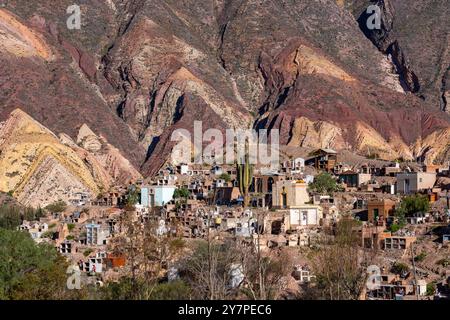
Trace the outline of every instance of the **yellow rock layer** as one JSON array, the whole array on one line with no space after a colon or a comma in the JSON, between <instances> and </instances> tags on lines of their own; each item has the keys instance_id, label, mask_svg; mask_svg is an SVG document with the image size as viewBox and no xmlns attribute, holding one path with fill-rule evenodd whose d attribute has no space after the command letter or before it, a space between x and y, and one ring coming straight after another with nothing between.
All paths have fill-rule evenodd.
<instances>
[{"instance_id":1,"label":"yellow rock layer","mask_svg":"<svg viewBox=\"0 0 450 320\"><path fill-rule=\"evenodd\" d=\"M81 182L79 178L73 175L59 162L54 158L49 156L42 161L36 169L35 173L32 175L20 194L16 195L17 200L24 205L29 206L36 207L40 206L43 207L60 199L66 202L72 199L75 194L79 192L86 193L90 193L90 190Z\"/></svg>"},{"instance_id":2,"label":"yellow rock layer","mask_svg":"<svg viewBox=\"0 0 450 320\"><path fill-rule=\"evenodd\" d=\"M78 178L92 193L97 194L99 190L89 170L77 153L67 146L63 145L54 134L19 109L17 109L11 113L10 118L0 126L0 191L6 192L13 191L15 195L19 196L31 178L36 172L37 168L48 158L52 158L62 165L70 174Z\"/></svg>"},{"instance_id":3,"label":"yellow rock layer","mask_svg":"<svg viewBox=\"0 0 450 320\"><path fill-rule=\"evenodd\" d=\"M344 7L345 3L345 0L336 0L337 5L341 7Z\"/></svg>"},{"instance_id":4,"label":"yellow rock layer","mask_svg":"<svg viewBox=\"0 0 450 320\"><path fill-rule=\"evenodd\" d=\"M131 181L135 181L142 178L141 174L137 171L131 163L123 156L119 150L107 142L105 138L101 136L97 136L86 124L83 124L79 131L77 138L78 147L73 147L84 161L88 162L92 172L97 181L102 181L102 185L106 189L114 183L124 184Z\"/></svg>"},{"instance_id":5,"label":"yellow rock layer","mask_svg":"<svg viewBox=\"0 0 450 320\"><path fill-rule=\"evenodd\" d=\"M295 119L292 130L292 135L288 143L289 147L324 148L330 148L338 150L349 149L366 156L375 156L378 158L386 160L395 160L401 158L408 160L415 160L416 157L423 156L426 163L444 163L449 161L450 151L450 128L439 130L422 139L417 140L413 145L409 146L405 143L401 137L393 135L386 139L379 134L376 130L367 124L362 122L356 122L354 127L348 132L334 124L324 121L312 121L304 117ZM354 137L353 141L353 145L348 144L343 138L349 134Z\"/></svg>"},{"instance_id":6,"label":"yellow rock layer","mask_svg":"<svg viewBox=\"0 0 450 320\"><path fill-rule=\"evenodd\" d=\"M289 60L288 70L294 71L298 71L303 74L321 74L337 78L343 81L352 82L356 80L342 69L329 60L325 57L314 50L304 45L300 45L297 50L292 53Z\"/></svg>"},{"instance_id":7,"label":"yellow rock layer","mask_svg":"<svg viewBox=\"0 0 450 320\"><path fill-rule=\"evenodd\" d=\"M392 148L386 140L373 128L366 124L361 122L357 122L355 126L355 144L354 149L362 152L369 156L372 155L376 155L380 158L390 160L398 159L400 156L400 154Z\"/></svg>"},{"instance_id":8,"label":"yellow rock layer","mask_svg":"<svg viewBox=\"0 0 450 320\"><path fill-rule=\"evenodd\" d=\"M20 57L28 57L37 56L49 61L52 54L50 49L41 36L20 22L10 13L4 9L0 9L0 52L5 50L14 55Z\"/></svg>"},{"instance_id":9,"label":"yellow rock layer","mask_svg":"<svg viewBox=\"0 0 450 320\"><path fill-rule=\"evenodd\" d=\"M324 121L318 121L314 122L304 117L295 119L292 131L292 136L287 146L298 146L314 148L334 148L339 149L344 147L344 141L342 137L342 130L335 125Z\"/></svg>"},{"instance_id":10,"label":"yellow rock layer","mask_svg":"<svg viewBox=\"0 0 450 320\"><path fill-rule=\"evenodd\" d=\"M426 163L431 164L434 162L439 163L443 163L449 161L450 151L450 127L445 129L439 130L434 132L423 139L417 141L413 147L414 153L417 155L421 155L425 153L425 159Z\"/></svg>"}]
</instances>

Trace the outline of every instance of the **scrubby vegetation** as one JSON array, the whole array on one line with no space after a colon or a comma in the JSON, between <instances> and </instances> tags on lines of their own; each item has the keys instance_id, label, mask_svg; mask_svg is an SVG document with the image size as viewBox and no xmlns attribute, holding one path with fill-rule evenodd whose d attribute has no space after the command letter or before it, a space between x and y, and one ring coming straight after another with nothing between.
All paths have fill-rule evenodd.
<instances>
[{"instance_id":1,"label":"scrubby vegetation","mask_svg":"<svg viewBox=\"0 0 450 320\"><path fill-rule=\"evenodd\" d=\"M67 277L66 272L67 264L64 258L57 253L52 246L45 244L39 245L35 243L27 233L3 229L0 228L0 300L21 299L63 299L68 297L68 293L66 289L66 281Z\"/></svg>"},{"instance_id":2,"label":"scrubby vegetation","mask_svg":"<svg viewBox=\"0 0 450 320\"><path fill-rule=\"evenodd\" d=\"M313 182L309 186L309 190L322 194L328 193L326 194L328 194L339 191L342 191L342 188L332 176L331 174L327 173L320 173L320 174L316 176Z\"/></svg>"},{"instance_id":3,"label":"scrubby vegetation","mask_svg":"<svg viewBox=\"0 0 450 320\"><path fill-rule=\"evenodd\" d=\"M45 211L40 208L36 209L30 208L25 208L15 204L4 204L0 206L0 228L11 230L15 230L21 224L23 220L31 221L38 220L45 215Z\"/></svg>"},{"instance_id":4,"label":"scrubby vegetation","mask_svg":"<svg viewBox=\"0 0 450 320\"><path fill-rule=\"evenodd\" d=\"M44 208L53 213L58 213L63 212L67 207L67 205L64 201L60 200L59 200L55 202L46 206L46 207Z\"/></svg>"}]
</instances>

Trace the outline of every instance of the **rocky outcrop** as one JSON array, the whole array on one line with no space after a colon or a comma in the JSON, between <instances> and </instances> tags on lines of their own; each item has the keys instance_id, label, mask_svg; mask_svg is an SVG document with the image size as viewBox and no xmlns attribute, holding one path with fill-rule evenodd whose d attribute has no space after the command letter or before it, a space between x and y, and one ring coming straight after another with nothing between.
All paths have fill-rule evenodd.
<instances>
[{"instance_id":1,"label":"rocky outcrop","mask_svg":"<svg viewBox=\"0 0 450 320\"><path fill-rule=\"evenodd\" d=\"M0 8L0 121L6 120L11 112L19 106L27 113L54 132L65 133L75 139L82 124L86 123L99 134L114 142L117 148L137 167L141 164L145 156L145 151L139 145L127 126L109 106L97 86L107 81L97 77L96 69L99 64L96 50L88 52L95 47L107 44L104 38L105 34L97 30L79 30L71 31L67 29L64 13L69 3L57 3L53 1L41 2L39 6L30 11L25 10L29 5L27 1L16 1ZM98 3L89 7L90 15L83 15L85 23L110 23L114 30L114 24L100 17L90 16L95 12L101 14L94 8ZM72 43L72 50L68 50L66 43ZM108 16L108 11L103 10L102 14ZM92 42L90 46L88 40Z\"/></svg>"},{"instance_id":2,"label":"rocky outcrop","mask_svg":"<svg viewBox=\"0 0 450 320\"><path fill-rule=\"evenodd\" d=\"M64 13L71 1L42 0L36 8L29 11L28 0L18 0L4 4L3 12L14 19L0 19L1 42L0 47L0 119L4 120L18 106L63 139L79 156L102 183L109 184L128 175L137 177L130 167L139 167L144 176L154 174L171 155L171 132L179 127L191 131L194 120L202 120L204 128L280 128L282 142L291 148L328 146L364 155L434 161L448 161L447 142L432 139L445 139L450 120L441 110L448 110L448 75L449 57L448 6L445 0L406 1L400 0L281 0L277 1L237 0L186 0L127 0L85 1L81 6L83 20L81 30L67 30ZM375 31L364 30L364 10L374 2L382 8L382 29Z\"/></svg>"},{"instance_id":3,"label":"rocky outcrop","mask_svg":"<svg viewBox=\"0 0 450 320\"><path fill-rule=\"evenodd\" d=\"M85 124L83 124L80 129L77 138L76 143L84 149L90 152L97 152L101 150L102 148L102 144L100 140L96 134Z\"/></svg>"},{"instance_id":4,"label":"rocky outcrop","mask_svg":"<svg viewBox=\"0 0 450 320\"><path fill-rule=\"evenodd\" d=\"M23 204L32 206L45 205L59 199L67 201L74 197L75 193L80 192L89 193L93 198L102 190L107 190L115 183L125 183L131 179L137 179L142 177L121 154L104 140L101 142L102 150L88 151L75 144L68 135L63 135L59 138L46 128L19 109L15 109L8 120L0 124L0 192L13 192L14 196ZM93 133L85 125L81 131L80 136L86 138Z\"/></svg>"},{"instance_id":5,"label":"rocky outcrop","mask_svg":"<svg viewBox=\"0 0 450 320\"><path fill-rule=\"evenodd\" d=\"M389 56L392 60L405 90L412 92L436 107L440 106L441 110L447 110L447 104L442 98L441 84L450 64L450 30L448 24L448 16L450 12L448 4L444 1L425 0L420 1L384 0L371 1L346 0L346 5L358 20L361 29L380 51ZM381 10L381 29L368 30L367 25L367 18L374 13L367 13L366 8L370 5L377 5Z\"/></svg>"},{"instance_id":6,"label":"rocky outcrop","mask_svg":"<svg viewBox=\"0 0 450 320\"><path fill-rule=\"evenodd\" d=\"M412 160L420 159L427 161L445 161L449 140L443 139L441 144L435 143L432 152L425 148L417 148L416 144L425 140L432 141L435 134L449 128L448 117L443 113L426 111L423 107L420 99L411 95L405 95L392 90L376 88L361 79L342 85L343 80L323 74L298 74L296 79L288 82L288 95L281 89L272 90L274 96L269 100L275 102L268 105L256 126L280 130L280 142L291 146L316 148L329 147L339 150L345 149L367 156L393 160L402 158ZM278 62L271 62L272 74L279 74L278 79L288 79L285 68L280 70ZM286 86L283 81L277 83L279 89Z\"/></svg>"},{"instance_id":7,"label":"rocky outcrop","mask_svg":"<svg viewBox=\"0 0 450 320\"><path fill-rule=\"evenodd\" d=\"M192 135L184 141L193 143L194 121L202 121L202 134L209 128L218 128L225 136L225 131L228 126L221 117L217 115L201 97L193 94L185 94L180 102L179 114L179 120L166 130L164 132L160 137L158 137L156 142L152 143L150 151L150 156L144 165L142 169L145 176L152 176L156 174L161 167L168 161L172 161L172 149L179 142L172 139L172 131L179 129L184 129Z\"/></svg>"},{"instance_id":8,"label":"rocky outcrop","mask_svg":"<svg viewBox=\"0 0 450 320\"><path fill-rule=\"evenodd\" d=\"M446 163L450 158L450 128L435 131L431 134L423 139L417 141L413 149L415 154L418 155L419 159L429 163ZM437 141L442 143L436 143Z\"/></svg>"},{"instance_id":9,"label":"rocky outcrop","mask_svg":"<svg viewBox=\"0 0 450 320\"><path fill-rule=\"evenodd\" d=\"M96 73L97 71L97 67L94 60L90 55L83 51L77 48L68 42L63 40L62 45L71 56L76 63L76 64L88 78L91 81L95 80Z\"/></svg>"},{"instance_id":10,"label":"rocky outcrop","mask_svg":"<svg viewBox=\"0 0 450 320\"><path fill-rule=\"evenodd\" d=\"M25 57L29 58L36 57L46 60L50 60L53 55L50 48L42 37L36 32L22 23L10 12L6 10L0 9L0 50L5 53L9 53L14 57Z\"/></svg>"},{"instance_id":11,"label":"rocky outcrop","mask_svg":"<svg viewBox=\"0 0 450 320\"><path fill-rule=\"evenodd\" d=\"M251 123L251 117L243 107L231 84L232 80L211 53L207 45L202 45L199 34L184 32L186 20L182 20L182 13L160 1L150 1L137 12L126 31L117 41L104 60L106 78L118 90L123 92L118 103L120 116L127 122L141 142L143 146L147 147L168 128L177 122L181 100L184 94L200 95L209 108L226 122L229 127L248 127ZM173 26L168 25L167 18L172 19Z\"/></svg>"},{"instance_id":12,"label":"rocky outcrop","mask_svg":"<svg viewBox=\"0 0 450 320\"><path fill-rule=\"evenodd\" d=\"M113 146L102 136L97 136L85 123L80 129L77 139L77 144L85 151L87 151L86 156L86 160L94 165L96 162L105 172L107 177L111 180L113 184L127 184L142 178L141 174L134 168L130 161L125 158L118 149Z\"/></svg>"},{"instance_id":13,"label":"rocky outcrop","mask_svg":"<svg viewBox=\"0 0 450 320\"><path fill-rule=\"evenodd\" d=\"M12 113L10 118L2 124L0 131L0 178L0 190L4 192L13 191L15 196L26 201L30 204L38 199L41 193L29 192L30 184L35 187L41 187L52 196L59 196L68 200L61 192L51 192L64 178L66 182L65 186L73 185L74 190L97 194L99 189L89 170L73 150L61 144L57 137L47 129L35 121L21 110L17 109ZM46 180L47 185L43 185Z\"/></svg>"},{"instance_id":14,"label":"rocky outcrop","mask_svg":"<svg viewBox=\"0 0 450 320\"><path fill-rule=\"evenodd\" d=\"M380 18L381 22L380 29L372 29L368 27L367 22L374 12L370 12L364 11L358 19L359 24L361 29L364 33L377 47L380 51L387 55L392 62L395 69L398 74L402 85L405 91L416 93L420 91L420 85L418 77L411 68L410 63L406 57L404 52L394 34L394 28L395 10L390 0L379 0L375 5L379 7L381 14Z\"/></svg>"},{"instance_id":15,"label":"rocky outcrop","mask_svg":"<svg viewBox=\"0 0 450 320\"><path fill-rule=\"evenodd\" d=\"M342 129L337 126L325 121L316 121L314 122L304 117L300 117L295 119L292 127L292 131L290 139L287 145L290 146L299 147L298 146L315 149L324 148L341 149L345 147L345 142L342 133Z\"/></svg>"},{"instance_id":16,"label":"rocky outcrop","mask_svg":"<svg viewBox=\"0 0 450 320\"><path fill-rule=\"evenodd\" d=\"M450 65L446 70L442 79L441 92L441 103L440 105L442 110L447 112L450 113L450 109L449 105L450 99L450 83L449 79L450 75Z\"/></svg>"}]
</instances>

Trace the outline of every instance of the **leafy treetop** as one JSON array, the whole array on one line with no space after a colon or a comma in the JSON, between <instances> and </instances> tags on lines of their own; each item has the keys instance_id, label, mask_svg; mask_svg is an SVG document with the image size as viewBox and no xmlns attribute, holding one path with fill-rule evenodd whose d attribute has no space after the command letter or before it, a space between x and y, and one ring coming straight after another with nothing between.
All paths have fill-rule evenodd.
<instances>
[{"instance_id":1,"label":"leafy treetop","mask_svg":"<svg viewBox=\"0 0 450 320\"><path fill-rule=\"evenodd\" d=\"M332 176L328 173L321 173L315 177L313 182L309 185L309 189L314 192L316 192L322 194L328 194L342 190L342 188Z\"/></svg>"}]
</instances>

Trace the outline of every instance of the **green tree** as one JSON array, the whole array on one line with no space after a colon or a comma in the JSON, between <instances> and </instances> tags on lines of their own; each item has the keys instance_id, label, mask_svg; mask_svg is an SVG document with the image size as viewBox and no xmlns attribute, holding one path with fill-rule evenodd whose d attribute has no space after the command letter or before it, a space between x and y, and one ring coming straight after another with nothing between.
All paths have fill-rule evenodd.
<instances>
[{"instance_id":1,"label":"green tree","mask_svg":"<svg viewBox=\"0 0 450 320\"><path fill-rule=\"evenodd\" d=\"M67 263L63 257L58 254L52 246L45 244L36 244L27 233L2 229L0 229L0 300L19 299L62 299L67 296L66 283L67 277L66 273L67 267Z\"/></svg>"},{"instance_id":2,"label":"green tree","mask_svg":"<svg viewBox=\"0 0 450 320\"><path fill-rule=\"evenodd\" d=\"M0 206L0 228L8 229L11 230L15 230L21 223L21 216L20 209L18 206L10 205L5 204Z\"/></svg>"},{"instance_id":3,"label":"green tree","mask_svg":"<svg viewBox=\"0 0 450 320\"><path fill-rule=\"evenodd\" d=\"M126 196L127 202L127 206L130 207L134 207L139 201L140 193L140 189L134 185L130 185L128 188L127 194Z\"/></svg>"},{"instance_id":4,"label":"green tree","mask_svg":"<svg viewBox=\"0 0 450 320\"><path fill-rule=\"evenodd\" d=\"M410 195L412 196L407 196L403 198L399 206L396 210L396 214L399 216L407 217L420 212L425 213L429 211L430 206L429 201L427 196L419 195Z\"/></svg>"},{"instance_id":5,"label":"green tree","mask_svg":"<svg viewBox=\"0 0 450 320\"><path fill-rule=\"evenodd\" d=\"M46 206L46 207L44 208L53 213L59 213L65 211L67 207L67 205L63 200L59 200L55 202Z\"/></svg>"},{"instance_id":6,"label":"green tree","mask_svg":"<svg viewBox=\"0 0 450 320\"><path fill-rule=\"evenodd\" d=\"M174 199L184 199L186 202L190 195L190 191L185 187L180 187L175 190L173 196Z\"/></svg>"},{"instance_id":7,"label":"green tree","mask_svg":"<svg viewBox=\"0 0 450 320\"><path fill-rule=\"evenodd\" d=\"M229 182L231 181L231 178L229 174L227 173L222 173L219 177L219 179L221 179L228 183Z\"/></svg>"},{"instance_id":8,"label":"green tree","mask_svg":"<svg viewBox=\"0 0 450 320\"><path fill-rule=\"evenodd\" d=\"M426 288L427 290L426 289L426 294L427 296L431 296L435 294L436 290L436 283L432 282L431 282L427 284Z\"/></svg>"},{"instance_id":9,"label":"green tree","mask_svg":"<svg viewBox=\"0 0 450 320\"><path fill-rule=\"evenodd\" d=\"M0 228L12 230L16 230L18 226L22 223L23 220L32 221L38 220L45 215L45 211L40 208L35 209L30 207L22 207L18 205L12 204L4 204L0 206Z\"/></svg>"},{"instance_id":10,"label":"green tree","mask_svg":"<svg viewBox=\"0 0 450 320\"><path fill-rule=\"evenodd\" d=\"M397 262L392 266L391 270L393 273L401 275L401 274L409 272L410 269L408 265L404 263L398 262Z\"/></svg>"},{"instance_id":11,"label":"green tree","mask_svg":"<svg viewBox=\"0 0 450 320\"><path fill-rule=\"evenodd\" d=\"M323 172L324 173L321 173L315 177L313 183L310 184L309 187L310 190L318 193L323 194L327 193L328 194L342 190L342 188L337 182L331 175L331 174Z\"/></svg>"},{"instance_id":12,"label":"green tree","mask_svg":"<svg viewBox=\"0 0 450 320\"><path fill-rule=\"evenodd\" d=\"M30 207L23 209L23 219L29 221L40 220L38 219L45 216L45 212L39 207L36 209Z\"/></svg>"},{"instance_id":13,"label":"green tree","mask_svg":"<svg viewBox=\"0 0 450 320\"><path fill-rule=\"evenodd\" d=\"M410 195L412 196L407 196L403 198L401 202L399 207L395 211L394 215L397 221L398 222L391 227L391 231L402 228L406 225L406 217L412 216L415 213L423 212L424 213L428 212L430 207L429 201L427 196L419 195Z\"/></svg>"}]
</instances>

